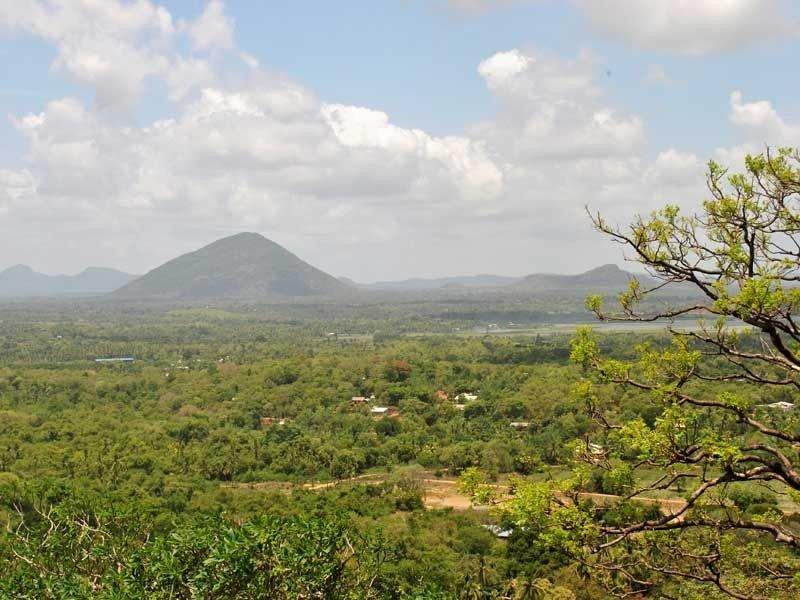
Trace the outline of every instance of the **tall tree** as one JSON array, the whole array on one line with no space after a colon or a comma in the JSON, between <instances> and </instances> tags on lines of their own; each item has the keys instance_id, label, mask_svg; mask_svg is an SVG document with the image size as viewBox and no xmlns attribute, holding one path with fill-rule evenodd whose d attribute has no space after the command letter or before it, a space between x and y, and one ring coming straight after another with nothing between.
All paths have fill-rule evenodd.
<instances>
[{"instance_id":1,"label":"tall tree","mask_svg":"<svg viewBox=\"0 0 800 600\"><path fill-rule=\"evenodd\" d=\"M655 592L674 597L693 597L708 593L744 598L798 597L800 590L800 521L789 514L800 493L798 458L800 444L800 338L800 152L787 148L745 157L746 172L733 174L714 162L709 163L707 180L710 197L695 214L683 214L675 205L636 219L627 227L612 226L600 214L592 218L597 229L625 247L629 258L643 265L651 277L649 286L635 279L619 297L619 308L607 311L600 295L587 298L587 306L602 320L646 321L669 320L670 343L638 345L635 359L626 361L603 357L597 337L587 328L580 331L573 343L572 358L584 366L587 377L577 390L598 426L594 437L575 449L583 464L560 489L527 489L507 507L513 522L540 529L542 538L565 551L598 574L612 592L622 594ZM618 503L600 508L587 500L586 485L598 471L610 473L627 468L634 472L634 481L625 483ZM658 419L623 419L618 403L625 394L639 394L658 407ZM667 490L685 492L681 501L660 502L660 511L654 514L652 503Z\"/></svg>"}]
</instances>

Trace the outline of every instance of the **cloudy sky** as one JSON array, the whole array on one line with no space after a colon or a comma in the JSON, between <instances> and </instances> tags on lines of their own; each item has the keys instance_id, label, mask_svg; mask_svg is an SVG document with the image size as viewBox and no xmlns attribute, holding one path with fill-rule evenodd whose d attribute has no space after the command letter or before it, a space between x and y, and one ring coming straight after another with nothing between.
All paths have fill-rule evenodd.
<instances>
[{"instance_id":1,"label":"cloudy sky","mask_svg":"<svg viewBox=\"0 0 800 600\"><path fill-rule=\"evenodd\" d=\"M322 269L362 281L487 272L516 275L539 271L577 272L607 262L621 262L619 249L591 231L583 207L587 205L620 222L670 201L691 208L704 198L703 165L710 157L735 166L745 152L779 144L800 145L800 98L797 76L800 6L791 0L298 0L287 2L237 0L0 0L0 268L23 262L47 273L75 273L92 264L142 273L178 254L238 231L259 231Z\"/></svg>"}]
</instances>

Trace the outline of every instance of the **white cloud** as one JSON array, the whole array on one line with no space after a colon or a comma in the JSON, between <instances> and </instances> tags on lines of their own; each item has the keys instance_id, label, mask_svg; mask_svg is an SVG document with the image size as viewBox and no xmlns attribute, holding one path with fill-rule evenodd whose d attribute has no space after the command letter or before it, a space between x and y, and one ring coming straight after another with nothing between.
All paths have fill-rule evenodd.
<instances>
[{"instance_id":1,"label":"white cloud","mask_svg":"<svg viewBox=\"0 0 800 600\"><path fill-rule=\"evenodd\" d=\"M767 42L799 35L800 23L797 9L790 0L572 0L572 4L584 17L591 28L635 47L666 51L679 54L695 55L734 50L751 44ZM476 15L521 4L540 4L543 0L438 0L454 12L471 15Z\"/></svg>"},{"instance_id":2,"label":"white cloud","mask_svg":"<svg viewBox=\"0 0 800 600\"><path fill-rule=\"evenodd\" d=\"M62 40L85 36L94 37L103 35L116 38L133 39L149 31L154 31L164 34L171 34L174 30L171 16L165 8L158 6L147 0L131 0L126 2L89 0L30 0L26 2L5 2L0 5L0 22L12 28L25 30L50 40Z\"/></svg>"},{"instance_id":3,"label":"white cloud","mask_svg":"<svg viewBox=\"0 0 800 600\"><path fill-rule=\"evenodd\" d=\"M436 138L419 129L404 129L391 124L388 115L383 112L360 107L336 105L322 106L322 115L340 142L349 148L370 148L384 150L391 156L402 155L415 158L430 164L427 177L433 176L432 171L443 170L437 175L449 178L469 197L485 198L494 196L503 189L503 175L499 168L490 161L481 145L465 137Z\"/></svg>"},{"instance_id":4,"label":"white cloud","mask_svg":"<svg viewBox=\"0 0 800 600\"><path fill-rule=\"evenodd\" d=\"M59 54L54 67L97 93L97 104L66 97L49 102L44 109L15 117L14 124L27 142L25 169L0 169L0 254L13 262L23 261L68 271L99 262L139 271L214 238L243 229L262 231L329 271L366 278L494 270L578 269L613 259L613 246L591 254L582 251L593 238L583 208L586 203L621 219L664 202L677 190L694 202L698 197L685 193L701 166L694 155L668 149L651 162L642 157L646 133L641 118L618 108L603 92L604 68L587 52L570 59L529 49L514 48L486 58L476 68L496 102L497 114L457 135L439 136L419 128L399 126L387 113L370 107L328 103L297 82L268 73L233 44L232 23L220 3L211 2L197 20L174 27L169 13L145 0L123 3L107 0L95 16L91 8L98 0L55 3L35 0L29 15L0 4L0 21L51 41ZM164 85L171 103L171 117L139 125L103 109L103 103L133 105L148 77ZM737 128L786 126L779 117L749 117L745 109ZM232 61L248 66L236 74L223 71ZM181 52L188 35L200 53ZM121 22L108 6L130 11ZM746 106L739 96L733 107Z\"/></svg>"},{"instance_id":5,"label":"white cloud","mask_svg":"<svg viewBox=\"0 0 800 600\"><path fill-rule=\"evenodd\" d=\"M171 16L167 10L146 0L134 0L130 2L86 0L31 0L27 2L0 2L0 24L12 29L25 31L53 42L59 51L52 67L79 82L95 88L99 104L129 106L137 97L146 78L163 73L169 67L169 61L160 47L174 32Z\"/></svg>"},{"instance_id":6,"label":"white cloud","mask_svg":"<svg viewBox=\"0 0 800 600\"><path fill-rule=\"evenodd\" d=\"M30 172L26 170L12 170L0 168L0 215L11 208L13 204L23 200L27 197L31 196L35 191L35 181Z\"/></svg>"},{"instance_id":7,"label":"white cloud","mask_svg":"<svg viewBox=\"0 0 800 600\"><path fill-rule=\"evenodd\" d=\"M594 56L587 52L581 52L576 59L570 60L539 52L514 49L506 52L500 52L481 62L478 67L479 74L486 80L488 87L500 97L522 103L530 101L542 101L584 99L598 96L600 92L596 84L596 77L600 70Z\"/></svg>"},{"instance_id":8,"label":"white cloud","mask_svg":"<svg viewBox=\"0 0 800 600\"><path fill-rule=\"evenodd\" d=\"M653 0L638 2L627 0L574 0L592 27L636 47L669 51L681 54L696 55L735 49L753 43L778 39L799 33L796 18L789 9L789 3L783 0Z\"/></svg>"},{"instance_id":9,"label":"white cloud","mask_svg":"<svg viewBox=\"0 0 800 600\"><path fill-rule=\"evenodd\" d=\"M386 114L358 107L322 104L306 90L292 82L266 76L237 89L206 88L196 100L182 104L177 116L142 128L120 127L71 98L50 102L43 112L17 118L16 127L29 141L28 160L38 190L27 206L8 211L16 220L34 222L43 211L74 227L97 227L108 235L125 221L129 230L114 234L123 237L135 231L144 236L164 235L164 227L179 222L205 230L226 222L237 228L277 229L287 236L333 235L361 243L397 235L411 223L427 222L451 211L480 211L503 191L503 172L488 158L480 143L461 137L436 137L419 130L408 130L393 125ZM129 244L121 244L109 257L131 250ZM10 182L2 181L3 188L11 189ZM10 204L4 191L3 206Z\"/></svg>"},{"instance_id":10,"label":"white cloud","mask_svg":"<svg viewBox=\"0 0 800 600\"><path fill-rule=\"evenodd\" d=\"M201 15L193 22L185 25L189 32L195 49L203 50L230 49L233 45L234 20L225 14L224 3L220 0L211 0Z\"/></svg>"},{"instance_id":11,"label":"white cloud","mask_svg":"<svg viewBox=\"0 0 800 600\"><path fill-rule=\"evenodd\" d=\"M526 69L529 61L527 57L517 49L504 52L500 52L481 62L478 67L478 71L486 81L491 90L497 89L508 83L514 77Z\"/></svg>"},{"instance_id":12,"label":"white cloud","mask_svg":"<svg viewBox=\"0 0 800 600\"><path fill-rule=\"evenodd\" d=\"M685 185L690 186L702 186L704 182L704 175L705 165L694 153L686 153L672 148L659 153L645 175L647 181L660 186L680 187ZM691 199L696 202L697 197Z\"/></svg>"},{"instance_id":13,"label":"white cloud","mask_svg":"<svg viewBox=\"0 0 800 600\"><path fill-rule=\"evenodd\" d=\"M595 80L599 69L594 57L584 53L572 61L541 53L513 50L496 54L479 64L479 72L501 102L501 110L495 119L475 126L472 130L473 135L485 139L493 151L512 157L519 162L534 157L563 156L580 157L630 154L644 141L644 127L639 117L623 114L606 104Z\"/></svg>"},{"instance_id":14,"label":"white cloud","mask_svg":"<svg viewBox=\"0 0 800 600\"><path fill-rule=\"evenodd\" d=\"M785 122L769 101L765 100L750 102L745 102L741 91L733 91L730 97L731 106L730 119L732 123L747 133L750 138L762 144L777 145L793 145L800 144L800 126L791 125Z\"/></svg>"},{"instance_id":15,"label":"white cloud","mask_svg":"<svg viewBox=\"0 0 800 600\"><path fill-rule=\"evenodd\" d=\"M173 61L169 68L165 70L164 77L169 89L169 98L174 101L179 101L189 95L195 90L215 84L217 78L211 66L206 60L195 58L186 58L178 56Z\"/></svg>"},{"instance_id":16,"label":"white cloud","mask_svg":"<svg viewBox=\"0 0 800 600\"><path fill-rule=\"evenodd\" d=\"M250 54L245 52L240 52L239 55L240 59L251 69L257 69L260 65L260 64L257 58Z\"/></svg>"},{"instance_id":17,"label":"white cloud","mask_svg":"<svg viewBox=\"0 0 800 600\"><path fill-rule=\"evenodd\" d=\"M764 152L766 147L787 146L800 146L800 124L788 122L774 107L769 100L761 100L746 102L741 91L735 90L730 95L730 106L729 119L737 136L736 143L728 147L720 147L715 150L715 160L735 171L744 171L744 155Z\"/></svg>"}]
</instances>

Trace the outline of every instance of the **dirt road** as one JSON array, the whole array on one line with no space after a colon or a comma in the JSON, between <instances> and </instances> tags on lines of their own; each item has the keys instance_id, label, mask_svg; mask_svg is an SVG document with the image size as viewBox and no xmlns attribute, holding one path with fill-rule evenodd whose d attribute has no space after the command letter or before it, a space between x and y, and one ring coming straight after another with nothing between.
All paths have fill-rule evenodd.
<instances>
[{"instance_id":1,"label":"dirt road","mask_svg":"<svg viewBox=\"0 0 800 600\"><path fill-rule=\"evenodd\" d=\"M457 480L450 478L437 478L431 473L423 471L413 478L422 484L424 493L423 500L426 507L431 509L478 510L489 510L490 506L473 504L470 498L459 492L457 488ZM288 491L297 487L308 490L317 491L345 485L353 485L361 483L380 484L387 482L387 476L383 473L370 473L343 480L317 483L312 482L296 485L278 482L232 483L225 486L230 487L256 489L280 489ZM665 514L679 511L686 503L682 499L650 498L636 498L641 503L658 506ZM585 492L578 495L582 498L589 499L602 507L620 500L620 496L606 494ZM510 498L508 485L495 484L499 497L497 505Z\"/></svg>"}]
</instances>

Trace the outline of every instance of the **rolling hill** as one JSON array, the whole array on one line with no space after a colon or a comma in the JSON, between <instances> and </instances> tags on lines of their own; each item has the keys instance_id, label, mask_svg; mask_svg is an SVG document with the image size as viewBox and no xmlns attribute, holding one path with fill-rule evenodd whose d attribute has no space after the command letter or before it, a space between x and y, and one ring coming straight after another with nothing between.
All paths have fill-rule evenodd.
<instances>
[{"instance_id":1,"label":"rolling hill","mask_svg":"<svg viewBox=\"0 0 800 600\"><path fill-rule=\"evenodd\" d=\"M577 294L582 295L590 291L605 292L609 291L618 292L626 289L629 280L635 277L646 286L654 282L646 275L628 272L611 263L574 275L543 273L532 274L522 277L514 277L486 274L470 276L458 276L426 279L418 278L395 281L382 281L366 284L357 283L347 280L362 290L389 292L464 292L533 295L553 293Z\"/></svg>"},{"instance_id":2,"label":"rolling hill","mask_svg":"<svg viewBox=\"0 0 800 600\"><path fill-rule=\"evenodd\" d=\"M107 294L133 280L138 276L108 268L90 267L76 275L57 275L53 276L40 273L25 265L17 265L0 272L0 297L8 298L70 296L86 296Z\"/></svg>"},{"instance_id":3,"label":"rolling hill","mask_svg":"<svg viewBox=\"0 0 800 600\"><path fill-rule=\"evenodd\" d=\"M182 255L160 266L111 294L109 299L138 301L143 300L182 301L205 300L276 300L314 296L332 296L348 291L351 287L305 262L281 246L256 233L242 233L221 239L193 252Z\"/></svg>"},{"instance_id":4,"label":"rolling hill","mask_svg":"<svg viewBox=\"0 0 800 600\"><path fill-rule=\"evenodd\" d=\"M616 292L623 291L627 286L630 279L637 278L644 285L648 285L652 282L648 276L641 274L635 274L624 270L613 264L607 264L576 275L540 274L528 275L510 286L514 290L534 293L541 292L551 292L572 291L579 292L595 290L599 292L612 290Z\"/></svg>"}]
</instances>

